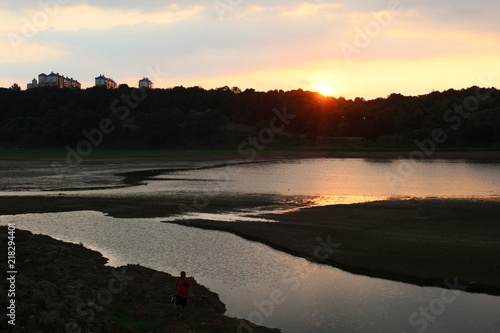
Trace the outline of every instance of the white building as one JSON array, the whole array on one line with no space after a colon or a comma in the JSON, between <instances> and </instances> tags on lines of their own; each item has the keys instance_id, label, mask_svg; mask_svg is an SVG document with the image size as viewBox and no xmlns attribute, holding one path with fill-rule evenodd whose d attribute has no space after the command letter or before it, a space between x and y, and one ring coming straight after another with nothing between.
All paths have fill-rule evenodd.
<instances>
[{"instance_id":1,"label":"white building","mask_svg":"<svg viewBox=\"0 0 500 333\"><path fill-rule=\"evenodd\" d=\"M101 75L95 78L95 86L106 86L107 89L116 89L117 87L117 83L113 80L109 78L107 78L103 75Z\"/></svg>"},{"instance_id":2,"label":"white building","mask_svg":"<svg viewBox=\"0 0 500 333\"><path fill-rule=\"evenodd\" d=\"M34 78L31 83L28 83L27 85L27 89L30 89L38 87L38 84L36 79Z\"/></svg>"},{"instance_id":3,"label":"white building","mask_svg":"<svg viewBox=\"0 0 500 333\"><path fill-rule=\"evenodd\" d=\"M27 88L30 89L38 87L51 86L63 88L65 87L72 88L81 88L81 84L76 80L72 78L62 76L58 73L51 72L51 74L47 75L44 73L39 74L38 79L38 83L36 79L33 79L32 82L27 85Z\"/></svg>"},{"instance_id":4,"label":"white building","mask_svg":"<svg viewBox=\"0 0 500 333\"><path fill-rule=\"evenodd\" d=\"M153 89L154 86L152 81L151 81L147 78L145 77L139 81L139 88L148 88Z\"/></svg>"}]
</instances>

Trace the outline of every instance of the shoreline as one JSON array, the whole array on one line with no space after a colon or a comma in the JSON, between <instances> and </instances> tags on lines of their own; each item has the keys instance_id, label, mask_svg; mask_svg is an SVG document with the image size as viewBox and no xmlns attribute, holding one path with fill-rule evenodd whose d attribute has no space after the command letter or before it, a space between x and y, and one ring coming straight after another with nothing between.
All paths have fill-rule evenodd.
<instances>
[{"instance_id":1,"label":"shoreline","mask_svg":"<svg viewBox=\"0 0 500 333\"><path fill-rule=\"evenodd\" d=\"M189 150L153 150L148 154L142 155L143 150L105 149L82 159L79 164L92 163L93 161L106 160L114 161L121 160L139 160L143 161L152 160L188 161L229 160L234 159L251 161L270 158L281 158L294 159L322 157L335 158L373 158L388 159L409 158L411 153L415 151L422 151L417 145L400 149L381 149L353 150L323 146L301 147L294 147L294 150L275 148L271 147L258 152L256 158L250 158L244 154L238 154L233 150L224 149L214 150L193 149ZM500 161L500 150L491 149L485 150L436 149L429 152L425 152L423 160L444 159L481 160L493 160ZM64 150L49 150L45 155L43 150L26 150L20 149L15 155L9 148L5 154L0 148L0 160L14 160L25 161L40 160L64 161L68 156ZM33 157L28 153L34 153Z\"/></svg>"},{"instance_id":2,"label":"shoreline","mask_svg":"<svg viewBox=\"0 0 500 333\"><path fill-rule=\"evenodd\" d=\"M220 301L219 296L191 278L193 285L193 296L189 299L185 319L175 318L175 306L169 302L175 282L175 276L138 265L111 267L107 265L107 259L100 253L80 245L61 241L45 235L36 235L28 231L16 229L17 271L15 277L15 294L16 306L14 327L7 323L5 308L1 311L0 329L8 329L12 332L58 332L131 333L142 332L175 333L200 331L237 332L239 327L257 333L279 333L281 330L255 325L245 320L225 316L225 305ZM7 227L0 226L1 236L6 235Z\"/></svg>"}]
</instances>

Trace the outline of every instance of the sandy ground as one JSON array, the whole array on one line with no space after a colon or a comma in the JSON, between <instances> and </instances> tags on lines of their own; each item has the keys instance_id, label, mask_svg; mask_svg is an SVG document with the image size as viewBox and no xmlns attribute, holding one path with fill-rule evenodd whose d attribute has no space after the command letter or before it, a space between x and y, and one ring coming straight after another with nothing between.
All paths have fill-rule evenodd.
<instances>
[{"instance_id":1,"label":"sandy ground","mask_svg":"<svg viewBox=\"0 0 500 333\"><path fill-rule=\"evenodd\" d=\"M360 204L317 207L267 217L274 219L278 223L224 222L197 220L185 220L178 223L195 227L225 230L249 239L256 240L292 254L315 259L320 253L322 262L353 272L423 285L451 287L446 281L459 281L455 288L466 286L468 291L485 292L500 296L500 200L427 199L423 200L395 200ZM1 196L0 215L25 213L82 210L96 210L118 217L156 217L179 214L179 203L192 204L192 198L161 198L157 199L125 198L71 197L54 195L42 196L7 196ZM149 171L153 174L164 169L191 167L200 163L220 163L235 158L228 156L208 160L202 157L129 160L96 160L85 162L82 166L85 171L87 164L100 169L107 186L121 186L138 182L146 178ZM272 205L283 199L275 196L249 196L245 197L215 197L203 212L217 212ZM2 190L15 183L15 179L28 172L34 175L46 174L51 161L41 161L1 160ZM499 152L473 153L437 153L432 157L482 160L500 160ZM388 158L400 156L405 153L390 152L357 157L358 153L345 153L342 157ZM265 158L327 157L326 153L317 153L293 155L287 154L270 155ZM91 185L81 180L71 184L68 188L101 186L100 179L92 179ZM34 187L41 190L55 187L50 181L41 187L34 181ZM3 175L10 175L12 179L3 183ZM329 244L339 245L332 250L325 246ZM127 172L126 178L115 174Z\"/></svg>"}]
</instances>

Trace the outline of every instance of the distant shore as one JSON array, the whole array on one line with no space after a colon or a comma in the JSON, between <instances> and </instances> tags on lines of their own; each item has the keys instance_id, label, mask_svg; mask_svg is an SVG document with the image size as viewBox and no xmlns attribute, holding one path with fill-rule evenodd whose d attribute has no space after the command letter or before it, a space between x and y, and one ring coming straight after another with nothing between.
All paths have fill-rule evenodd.
<instances>
[{"instance_id":1,"label":"distant shore","mask_svg":"<svg viewBox=\"0 0 500 333\"><path fill-rule=\"evenodd\" d=\"M97 149L88 156L82 158L83 164L87 161L98 160L134 159L135 158L144 160L165 159L197 161L214 160L226 160L239 159L246 160L251 157L247 154L238 154L236 144L234 149L158 149L154 148L136 149L129 149L111 148ZM321 158L325 157L342 158L379 158L384 159L411 158L410 154L414 151L422 150L417 145L407 146L400 149L374 148L363 150L355 150L338 147L332 147L325 145L311 146L282 148L270 147L258 152L256 159L275 158ZM453 159L476 160L495 160L500 161L500 149L477 149L471 148L463 150L452 148L444 149L438 148L425 154L423 159ZM64 160L68 155L68 151L64 149L16 149L10 148L4 149L0 148L0 161L6 159L11 160L15 159L28 160L39 159L43 160L50 159L56 161Z\"/></svg>"}]
</instances>

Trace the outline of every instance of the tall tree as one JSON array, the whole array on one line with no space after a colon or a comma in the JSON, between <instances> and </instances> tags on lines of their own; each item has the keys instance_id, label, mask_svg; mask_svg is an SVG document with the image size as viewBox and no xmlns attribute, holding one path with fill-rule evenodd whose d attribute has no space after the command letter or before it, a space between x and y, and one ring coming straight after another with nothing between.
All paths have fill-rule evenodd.
<instances>
[{"instance_id":1,"label":"tall tree","mask_svg":"<svg viewBox=\"0 0 500 333\"><path fill-rule=\"evenodd\" d=\"M21 87L16 83L15 83L9 88L15 91L21 91Z\"/></svg>"}]
</instances>

